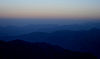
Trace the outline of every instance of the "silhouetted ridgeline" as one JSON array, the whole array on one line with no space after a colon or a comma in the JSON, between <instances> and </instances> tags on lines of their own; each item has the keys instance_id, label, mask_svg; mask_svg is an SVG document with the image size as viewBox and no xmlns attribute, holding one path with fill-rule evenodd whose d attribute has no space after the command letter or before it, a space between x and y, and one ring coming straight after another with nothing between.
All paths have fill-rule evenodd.
<instances>
[{"instance_id":1,"label":"silhouetted ridgeline","mask_svg":"<svg viewBox=\"0 0 100 59\"><path fill-rule=\"evenodd\" d=\"M19 39L30 42L44 42L52 44L55 44L60 46L66 49L74 51L87 52L91 53L99 57L100 59L99 55L100 57L100 29L92 28L94 29L86 30L80 30L76 31L72 30L61 30L49 33L45 32L33 32L31 33L18 36L2 36L1 35L0 40L9 41L17 39Z\"/></svg>"},{"instance_id":2,"label":"silhouetted ridgeline","mask_svg":"<svg viewBox=\"0 0 100 59\"><path fill-rule=\"evenodd\" d=\"M52 32L60 30L88 30L92 28L99 28L100 30L100 21L99 23L95 22L97 23L91 23L81 24L67 25L63 25L51 24L47 24L33 25L33 24L25 26L20 27L18 26L12 26L0 27L0 36L14 36L18 35L27 34L33 32Z\"/></svg>"},{"instance_id":3,"label":"silhouetted ridgeline","mask_svg":"<svg viewBox=\"0 0 100 59\"><path fill-rule=\"evenodd\" d=\"M91 55L93 54L85 53L75 52L68 50L65 49L56 45L52 45L45 43L32 43L21 40L12 40L14 41L3 42L5 41L0 41L0 59L97 59L96 56Z\"/></svg>"}]
</instances>

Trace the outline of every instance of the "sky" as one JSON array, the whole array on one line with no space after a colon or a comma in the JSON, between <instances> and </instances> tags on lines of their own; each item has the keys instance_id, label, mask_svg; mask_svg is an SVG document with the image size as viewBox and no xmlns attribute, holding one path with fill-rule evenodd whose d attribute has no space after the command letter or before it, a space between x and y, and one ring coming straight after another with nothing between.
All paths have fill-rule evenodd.
<instances>
[{"instance_id":1,"label":"sky","mask_svg":"<svg viewBox=\"0 0 100 59\"><path fill-rule=\"evenodd\" d=\"M100 0L0 0L0 18L100 18Z\"/></svg>"}]
</instances>

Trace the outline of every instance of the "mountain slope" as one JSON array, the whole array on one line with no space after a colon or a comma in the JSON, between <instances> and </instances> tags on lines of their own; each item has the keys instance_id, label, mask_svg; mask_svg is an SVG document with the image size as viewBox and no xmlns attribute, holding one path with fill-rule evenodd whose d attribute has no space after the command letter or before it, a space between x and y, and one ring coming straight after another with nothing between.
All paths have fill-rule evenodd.
<instances>
[{"instance_id":1,"label":"mountain slope","mask_svg":"<svg viewBox=\"0 0 100 59\"><path fill-rule=\"evenodd\" d=\"M67 50L55 45L51 45L46 43L32 43L20 40L15 40L7 42L1 41L0 42L0 59L98 59L96 57L91 54L87 53L74 52Z\"/></svg>"}]
</instances>

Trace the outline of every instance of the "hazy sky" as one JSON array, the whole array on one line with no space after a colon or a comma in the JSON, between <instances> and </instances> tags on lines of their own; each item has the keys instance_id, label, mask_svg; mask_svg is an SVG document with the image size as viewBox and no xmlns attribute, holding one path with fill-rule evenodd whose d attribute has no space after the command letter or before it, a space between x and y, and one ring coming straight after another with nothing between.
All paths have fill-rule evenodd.
<instances>
[{"instance_id":1,"label":"hazy sky","mask_svg":"<svg viewBox=\"0 0 100 59\"><path fill-rule=\"evenodd\" d=\"M7 18L5 17L16 18L100 18L100 0L0 0L0 17L4 17Z\"/></svg>"}]
</instances>

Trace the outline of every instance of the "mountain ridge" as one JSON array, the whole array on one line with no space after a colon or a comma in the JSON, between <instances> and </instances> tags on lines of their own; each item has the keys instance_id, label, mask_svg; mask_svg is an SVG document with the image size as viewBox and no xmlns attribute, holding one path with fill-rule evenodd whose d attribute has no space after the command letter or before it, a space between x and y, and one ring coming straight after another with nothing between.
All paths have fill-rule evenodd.
<instances>
[{"instance_id":1,"label":"mountain ridge","mask_svg":"<svg viewBox=\"0 0 100 59\"><path fill-rule=\"evenodd\" d=\"M2 44L1 42L3 41L0 41L0 53L1 51L0 55L1 53L0 57L1 55L0 59L23 59L21 58L28 59L67 59L65 58L70 59L76 59L74 58L81 59L79 58L84 59L88 59L92 58L93 59L97 59L97 57L92 55L93 54L88 53L74 52L67 50L58 46L53 45L46 43L32 43L21 40L12 40L14 41L4 42L4 40Z\"/></svg>"}]
</instances>

